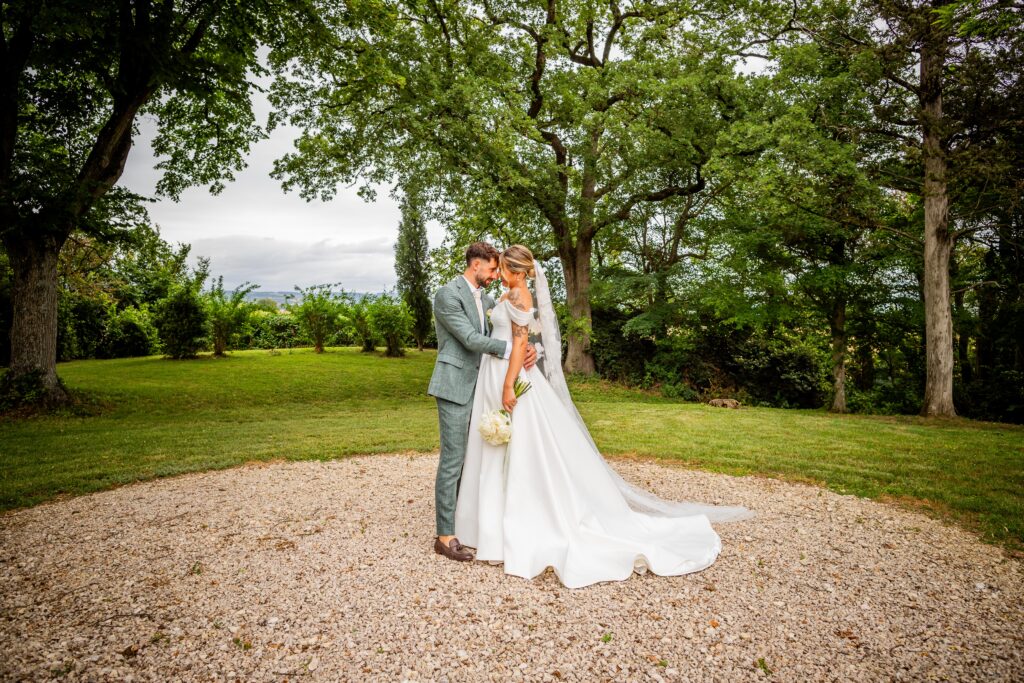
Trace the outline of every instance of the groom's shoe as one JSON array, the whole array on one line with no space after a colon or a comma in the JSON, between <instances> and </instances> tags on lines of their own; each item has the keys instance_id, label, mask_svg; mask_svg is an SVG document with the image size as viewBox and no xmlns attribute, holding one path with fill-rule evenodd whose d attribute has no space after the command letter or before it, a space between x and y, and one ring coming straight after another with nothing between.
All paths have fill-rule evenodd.
<instances>
[{"instance_id":1,"label":"groom's shoe","mask_svg":"<svg viewBox=\"0 0 1024 683\"><path fill-rule=\"evenodd\" d=\"M451 559L459 561L467 561L473 559L473 555L455 538L451 539L447 546L441 542L439 538L435 540L434 549L435 552Z\"/></svg>"}]
</instances>

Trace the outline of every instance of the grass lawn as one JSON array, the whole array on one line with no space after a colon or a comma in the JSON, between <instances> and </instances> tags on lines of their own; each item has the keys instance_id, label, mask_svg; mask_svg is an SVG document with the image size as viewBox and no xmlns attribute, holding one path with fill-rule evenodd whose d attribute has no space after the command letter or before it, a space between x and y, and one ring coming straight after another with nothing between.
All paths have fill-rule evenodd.
<instances>
[{"instance_id":1,"label":"grass lawn","mask_svg":"<svg viewBox=\"0 0 1024 683\"><path fill-rule=\"evenodd\" d=\"M328 459L351 454L436 450L438 434L434 401L424 394L436 354L412 351L403 359L390 359L345 348L316 356L311 350L235 352L227 358L172 361L155 357L65 363L57 369L69 387L94 395L108 406L95 416L52 416L0 421L0 510L30 505L64 494L85 493L136 480L271 459ZM578 406L604 454L654 457L705 470L818 482L834 490L916 506L976 529L987 539L1019 552L1024 546L1024 427L960 420L939 421L910 417L838 416L819 411L752 408L736 411L682 402L597 381L582 381L572 384Z\"/></svg>"}]
</instances>

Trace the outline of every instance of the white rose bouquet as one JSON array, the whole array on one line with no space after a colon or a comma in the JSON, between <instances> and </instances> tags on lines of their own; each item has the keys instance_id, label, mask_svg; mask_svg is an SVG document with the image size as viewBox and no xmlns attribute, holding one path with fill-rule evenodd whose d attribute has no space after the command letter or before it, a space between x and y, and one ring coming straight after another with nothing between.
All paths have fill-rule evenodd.
<instances>
[{"instance_id":1,"label":"white rose bouquet","mask_svg":"<svg viewBox=\"0 0 1024 683\"><path fill-rule=\"evenodd\" d=\"M498 409L483 414L480 421L479 431L484 440L491 445L500 446L508 443L512 434L510 414L503 409ZM517 399L528 391L532 385L520 378L516 378L513 387L515 395Z\"/></svg>"}]
</instances>

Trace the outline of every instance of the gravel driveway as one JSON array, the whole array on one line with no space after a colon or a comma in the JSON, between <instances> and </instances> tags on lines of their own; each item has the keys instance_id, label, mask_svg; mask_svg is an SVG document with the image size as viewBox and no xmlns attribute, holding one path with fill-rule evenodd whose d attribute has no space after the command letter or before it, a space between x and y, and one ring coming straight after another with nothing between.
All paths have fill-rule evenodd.
<instances>
[{"instance_id":1,"label":"gravel driveway","mask_svg":"<svg viewBox=\"0 0 1024 683\"><path fill-rule=\"evenodd\" d=\"M736 478L638 461L614 461L622 475L664 496L749 505L759 514L754 520L719 526L724 548L716 564L701 573L669 578L647 575L577 590L564 589L550 571L532 582L504 575L499 565L451 562L432 553L434 455L365 456L341 461L263 464L157 480L0 515L0 680L347 680L778 680L1024 680L1024 564L961 530L908 511L807 486L757 478Z\"/></svg>"}]
</instances>

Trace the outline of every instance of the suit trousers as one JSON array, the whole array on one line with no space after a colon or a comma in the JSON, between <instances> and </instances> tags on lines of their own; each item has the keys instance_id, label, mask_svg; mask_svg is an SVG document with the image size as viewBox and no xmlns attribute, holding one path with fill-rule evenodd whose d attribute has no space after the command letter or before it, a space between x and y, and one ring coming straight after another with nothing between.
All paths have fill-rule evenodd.
<instances>
[{"instance_id":1,"label":"suit trousers","mask_svg":"<svg viewBox=\"0 0 1024 683\"><path fill-rule=\"evenodd\" d=\"M435 396L438 408L440 440L440 454L435 483L435 505L437 536L445 536L454 535L454 518L458 493L467 447L468 436L473 404L473 399L462 405Z\"/></svg>"}]
</instances>

